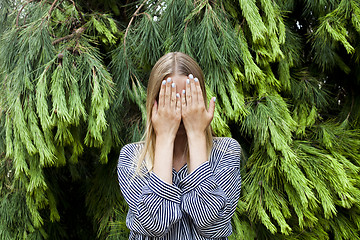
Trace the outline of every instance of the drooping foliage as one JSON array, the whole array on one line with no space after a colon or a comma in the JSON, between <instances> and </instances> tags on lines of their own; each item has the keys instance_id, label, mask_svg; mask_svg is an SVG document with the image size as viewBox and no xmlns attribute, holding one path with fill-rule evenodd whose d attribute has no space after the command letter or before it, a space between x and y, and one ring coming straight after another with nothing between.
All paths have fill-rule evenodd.
<instances>
[{"instance_id":1,"label":"drooping foliage","mask_svg":"<svg viewBox=\"0 0 360 240\"><path fill-rule=\"evenodd\" d=\"M309 1L245 0L124 1L42 0L15 1L1 0L0 5L0 154L0 239L127 239L128 231L125 224L127 206L121 195L116 178L116 167L119 151L124 144L141 139L145 121L146 84L151 68L162 55L171 51L181 51L193 57L204 70L208 97L218 97L212 127L216 136L231 136L239 141L243 149L242 168L243 181L241 197L232 221L233 229L232 239L359 239L360 221L360 110L360 67L360 0Z\"/></svg>"}]
</instances>

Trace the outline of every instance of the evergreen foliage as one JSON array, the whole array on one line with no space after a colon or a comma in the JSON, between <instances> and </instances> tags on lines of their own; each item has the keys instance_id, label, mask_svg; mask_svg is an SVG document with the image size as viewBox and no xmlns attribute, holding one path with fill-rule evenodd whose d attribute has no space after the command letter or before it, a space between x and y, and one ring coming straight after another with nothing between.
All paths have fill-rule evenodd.
<instances>
[{"instance_id":1,"label":"evergreen foliage","mask_svg":"<svg viewBox=\"0 0 360 240\"><path fill-rule=\"evenodd\" d=\"M241 143L244 155L241 166L243 179L241 198L232 221L233 233L229 239L360 239L360 95L360 5L360 0L302 1L254 0L185 0L147 1L89 0L19 0L15 1L1 0L0 5L0 217L0 239L127 239L128 231L125 224L127 206L121 195L116 176L116 165L120 149L126 143L140 140L146 117L145 107L147 78L154 63L166 52L181 51L193 57L204 70L208 98L218 97L212 126L216 136L232 136Z\"/></svg>"}]
</instances>

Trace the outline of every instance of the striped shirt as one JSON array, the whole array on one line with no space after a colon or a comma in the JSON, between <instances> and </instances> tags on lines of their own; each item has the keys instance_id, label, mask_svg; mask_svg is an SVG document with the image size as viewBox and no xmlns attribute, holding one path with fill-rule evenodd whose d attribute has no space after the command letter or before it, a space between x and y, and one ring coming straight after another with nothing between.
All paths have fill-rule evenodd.
<instances>
[{"instance_id":1,"label":"striped shirt","mask_svg":"<svg viewBox=\"0 0 360 240\"><path fill-rule=\"evenodd\" d=\"M137 158L144 144L140 143L127 144L121 150L117 169L118 179L122 193L129 206L126 222L127 226L130 230L129 240L144 240L157 239L161 240L226 239L232 233L231 220L239 199L241 186L240 165L240 155L241 149L239 143L231 138L213 138L213 145L209 160L202 164L189 174L185 164L177 173L173 168L173 183L169 184L160 179L154 172L148 172L143 168L145 175L141 177L135 174Z\"/></svg>"}]
</instances>

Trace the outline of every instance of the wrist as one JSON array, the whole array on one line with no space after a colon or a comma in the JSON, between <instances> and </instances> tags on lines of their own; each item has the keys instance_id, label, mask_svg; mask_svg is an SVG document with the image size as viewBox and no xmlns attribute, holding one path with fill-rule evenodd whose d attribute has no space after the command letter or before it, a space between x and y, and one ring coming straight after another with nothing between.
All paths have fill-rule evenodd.
<instances>
[{"instance_id":1,"label":"wrist","mask_svg":"<svg viewBox=\"0 0 360 240\"><path fill-rule=\"evenodd\" d=\"M191 132L187 132L187 135L188 141L194 140L196 141L201 140L206 138L206 132L204 131L189 131Z\"/></svg>"},{"instance_id":2,"label":"wrist","mask_svg":"<svg viewBox=\"0 0 360 240\"><path fill-rule=\"evenodd\" d=\"M155 150L154 158L153 171L156 175L164 181L170 184L172 184L172 173L173 159L174 139L173 141L171 137L165 135L161 135L156 137Z\"/></svg>"},{"instance_id":3,"label":"wrist","mask_svg":"<svg viewBox=\"0 0 360 240\"><path fill-rule=\"evenodd\" d=\"M189 164L189 168L188 168L190 173L194 171L200 165L207 160L207 153L206 136L205 132L194 132L188 135L189 154L190 160Z\"/></svg>"},{"instance_id":4,"label":"wrist","mask_svg":"<svg viewBox=\"0 0 360 240\"><path fill-rule=\"evenodd\" d=\"M156 143L159 144L157 143L166 144L174 144L175 140L175 136L173 136L169 134L160 134L162 135L158 134L160 135L156 135Z\"/></svg>"}]
</instances>

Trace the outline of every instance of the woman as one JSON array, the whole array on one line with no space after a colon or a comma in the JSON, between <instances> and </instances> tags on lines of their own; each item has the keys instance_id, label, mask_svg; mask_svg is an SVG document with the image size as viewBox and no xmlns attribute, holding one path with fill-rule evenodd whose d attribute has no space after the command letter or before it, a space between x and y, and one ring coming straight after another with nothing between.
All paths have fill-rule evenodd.
<instances>
[{"instance_id":1,"label":"woman","mask_svg":"<svg viewBox=\"0 0 360 240\"><path fill-rule=\"evenodd\" d=\"M122 148L119 159L118 168L118 179L122 193L129 206L129 210L126 221L127 226L130 230L129 239L167 239L171 240L212 239L226 239L231 233L231 218L235 210L239 198L241 185L240 168L240 147L237 141L231 138L212 138L210 123L214 115L215 103L215 98L211 99L208 110L206 106L207 101L203 73L198 64L188 55L178 52L167 54L160 58L153 68L150 75L147 92L147 125L144 142L128 144Z\"/></svg>"}]
</instances>

